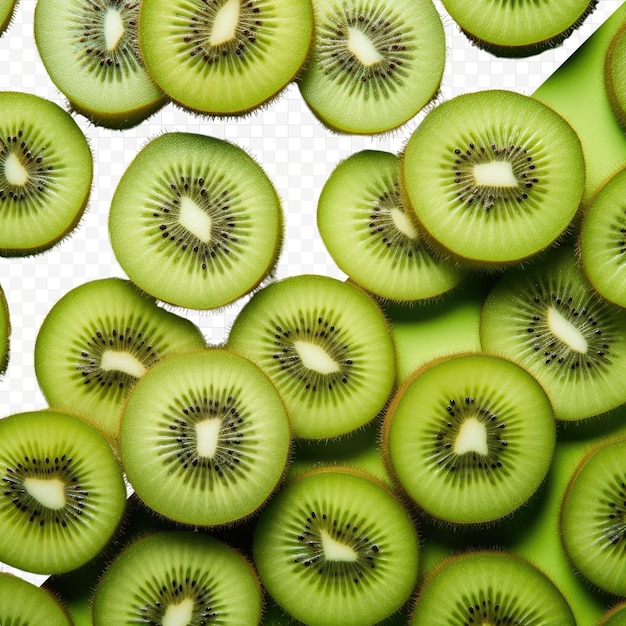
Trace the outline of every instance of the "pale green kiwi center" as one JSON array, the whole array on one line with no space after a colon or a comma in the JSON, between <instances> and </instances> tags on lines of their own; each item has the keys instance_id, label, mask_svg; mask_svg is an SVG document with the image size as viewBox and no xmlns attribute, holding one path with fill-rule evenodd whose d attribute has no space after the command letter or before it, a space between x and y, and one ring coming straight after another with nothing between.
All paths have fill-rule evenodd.
<instances>
[{"instance_id":1,"label":"pale green kiwi center","mask_svg":"<svg viewBox=\"0 0 626 626\"><path fill-rule=\"evenodd\" d=\"M294 342L294 347L303 365L307 368L322 374L330 374L340 371L340 366L321 346L307 341L298 340Z\"/></svg>"},{"instance_id":2,"label":"pale green kiwi center","mask_svg":"<svg viewBox=\"0 0 626 626\"><path fill-rule=\"evenodd\" d=\"M228 0L220 9L216 14L209 40L209 44L213 46L218 46L234 39L236 34L240 16L240 0Z\"/></svg>"},{"instance_id":3,"label":"pale green kiwi center","mask_svg":"<svg viewBox=\"0 0 626 626\"><path fill-rule=\"evenodd\" d=\"M484 424L474 417L467 417L461 425L454 443L454 452L459 455L472 452L487 456L489 452L487 438L487 430Z\"/></svg>"},{"instance_id":4,"label":"pale green kiwi center","mask_svg":"<svg viewBox=\"0 0 626 626\"><path fill-rule=\"evenodd\" d=\"M221 418L210 418L195 423L196 445L199 458L200 457L212 459L216 453L219 441L219 435L222 423Z\"/></svg>"},{"instance_id":5,"label":"pale green kiwi center","mask_svg":"<svg viewBox=\"0 0 626 626\"><path fill-rule=\"evenodd\" d=\"M65 485L63 481L57 478L51 479L42 479L29 477L24 480L24 487L29 494L43 506L49 509L58 510L62 509L66 505L65 489Z\"/></svg>"},{"instance_id":6,"label":"pale green kiwi center","mask_svg":"<svg viewBox=\"0 0 626 626\"><path fill-rule=\"evenodd\" d=\"M418 236L417 230L404 211L398 208L391 208L390 213L394 226L403 234L411 240L416 240Z\"/></svg>"},{"instance_id":7,"label":"pale green kiwi center","mask_svg":"<svg viewBox=\"0 0 626 626\"><path fill-rule=\"evenodd\" d=\"M147 369L144 364L133 355L122 350L105 349L102 354L100 366L102 370L109 371L120 371L136 378L140 378L146 373Z\"/></svg>"},{"instance_id":8,"label":"pale green kiwi center","mask_svg":"<svg viewBox=\"0 0 626 626\"><path fill-rule=\"evenodd\" d=\"M12 185L21 186L25 184L28 180L28 172L15 153L11 153L5 161L4 170L5 177L8 183Z\"/></svg>"},{"instance_id":9,"label":"pale green kiwi center","mask_svg":"<svg viewBox=\"0 0 626 626\"><path fill-rule=\"evenodd\" d=\"M370 67L378 63L384 59L367 35L357 28L353 27L348 27L348 39L347 43L349 51L353 55L366 67Z\"/></svg>"},{"instance_id":10,"label":"pale green kiwi center","mask_svg":"<svg viewBox=\"0 0 626 626\"><path fill-rule=\"evenodd\" d=\"M473 173L476 185L484 187L518 187L518 181L514 173L513 168L511 163L507 161L492 161L473 165Z\"/></svg>"},{"instance_id":11,"label":"pale green kiwi center","mask_svg":"<svg viewBox=\"0 0 626 626\"><path fill-rule=\"evenodd\" d=\"M194 603L192 599L186 597L182 602L175 604L171 604L168 606L162 621L162 626L186 626L191 623L193 616Z\"/></svg>"},{"instance_id":12,"label":"pale green kiwi center","mask_svg":"<svg viewBox=\"0 0 626 626\"><path fill-rule=\"evenodd\" d=\"M193 200L186 196L182 196L180 202L179 223L202 242L207 243L211 243L212 223L212 218Z\"/></svg>"},{"instance_id":13,"label":"pale green kiwi center","mask_svg":"<svg viewBox=\"0 0 626 626\"><path fill-rule=\"evenodd\" d=\"M125 32L122 14L114 8L111 7L107 9L104 21L104 34L107 51L111 52L116 49Z\"/></svg>"},{"instance_id":14,"label":"pale green kiwi center","mask_svg":"<svg viewBox=\"0 0 626 626\"><path fill-rule=\"evenodd\" d=\"M582 333L557 310L550 306L547 317L548 325L553 334L562 341L570 348L575 351L581 353L586 353L588 349L588 345L586 340Z\"/></svg>"},{"instance_id":15,"label":"pale green kiwi center","mask_svg":"<svg viewBox=\"0 0 626 626\"><path fill-rule=\"evenodd\" d=\"M322 530L320 534L324 556L326 561L343 562L354 562L358 560L358 554L353 548L343 543L338 541Z\"/></svg>"}]
</instances>

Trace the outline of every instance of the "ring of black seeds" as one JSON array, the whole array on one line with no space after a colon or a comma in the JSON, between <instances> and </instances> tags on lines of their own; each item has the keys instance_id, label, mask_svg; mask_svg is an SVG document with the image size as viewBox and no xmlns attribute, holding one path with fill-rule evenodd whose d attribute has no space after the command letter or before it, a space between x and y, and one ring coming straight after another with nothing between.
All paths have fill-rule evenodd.
<instances>
[{"instance_id":1,"label":"ring of black seeds","mask_svg":"<svg viewBox=\"0 0 626 626\"><path fill-rule=\"evenodd\" d=\"M623 541L626 536L626 482L616 479L615 484L610 486L610 488L604 491L602 504L603 508L598 520L603 539L606 541L604 547L620 545L620 551L626 550L626 546Z\"/></svg>"}]
</instances>

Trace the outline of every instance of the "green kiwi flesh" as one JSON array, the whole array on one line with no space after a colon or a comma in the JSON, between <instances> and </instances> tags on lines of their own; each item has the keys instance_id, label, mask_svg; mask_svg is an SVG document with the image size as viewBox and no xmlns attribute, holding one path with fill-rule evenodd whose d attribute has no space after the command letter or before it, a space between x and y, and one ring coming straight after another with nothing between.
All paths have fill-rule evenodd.
<instances>
[{"instance_id":1,"label":"green kiwi flesh","mask_svg":"<svg viewBox=\"0 0 626 626\"><path fill-rule=\"evenodd\" d=\"M147 370L165 356L206 347L206 342L200 330L190 321L158 306L153 298L138 291L129 281L119 278L103 278L84 283L70 290L54 304L44 319L36 338L34 363L37 380L47 402L52 407L78 415L101 430L112 440L117 440L121 410L130 389Z\"/></svg>"},{"instance_id":2,"label":"green kiwi flesh","mask_svg":"<svg viewBox=\"0 0 626 626\"><path fill-rule=\"evenodd\" d=\"M21 570L41 574L50 574L66 572L81 566L99 554L117 529L126 505L126 488L121 467L108 442L97 430L74 416L49 410L13 414L0 420L0 468L2 484L0 495L0 524L3 540L0 546L0 561Z\"/></svg>"},{"instance_id":3,"label":"green kiwi flesh","mask_svg":"<svg viewBox=\"0 0 626 626\"><path fill-rule=\"evenodd\" d=\"M32 94L0 91L0 256L24 256L37 253L50 248L69 234L79 222L88 201L93 175L92 155L84 134L70 115L53 102Z\"/></svg>"},{"instance_id":4,"label":"green kiwi flesh","mask_svg":"<svg viewBox=\"0 0 626 626\"><path fill-rule=\"evenodd\" d=\"M511 513L528 501L543 481L551 464L556 438L555 420L548 397L531 375L510 361L480 353L443 358L419 371L398 391L387 413L383 430L383 451L391 473L413 501L431 517L455 524L474 524L495 521Z\"/></svg>"},{"instance_id":5,"label":"green kiwi flesh","mask_svg":"<svg viewBox=\"0 0 626 626\"><path fill-rule=\"evenodd\" d=\"M597 625L598 626L626 626L626 602L622 601L608 610Z\"/></svg>"},{"instance_id":6,"label":"green kiwi flesh","mask_svg":"<svg viewBox=\"0 0 626 626\"><path fill-rule=\"evenodd\" d=\"M612 110L617 120L622 127L626 129L626 24L623 24L615 34L610 44L606 55L604 69L604 81L606 89L606 95Z\"/></svg>"},{"instance_id":7,"label":"green kiwi flesh","mask_svg":"<svg viewBox=\"0 0 626 626\"><path fill-rule=\"evenodd\" d=\"M505 90L487 90L456 96L433 109L411 136L404 150L403 167L403 185L420 224L432 238L437 248L468 265L483 267L501 266L525 260L550 246L564 234L577 213L584 188L584 159L579 139L569 124L554 111L533 98Z\"/></svg>"},{"instance_id":8,"label":"green kiwi flesh","mask_svg":"<svg viewBox=\"0 0 626 626\"><path fill-rule=\"evenodd\" d=\"M480 332L483 350L509 358L529 371L541 384L550 398L557 419L565 421L579 420L602 414L626 402L626 387L622 384L626 373L626 311L599 297L588 281L578 263L574 249L565 246L553 251L545 260L523 269L511 270L501 277L487 296L482 312Z\"/></svg>"},{"instance_id":9,"label":"green kiwi flesh","mask_svg":"<svg viewBox=\"0 0 626 626\"><path fill-rule=\"evenodd\" d=\"M346 273L354 283L381 299L405 302L411 302L435 297L456 287L465 276L465 272L453 265L435 258L425 246L411 208L404 206L399 185L399 159L395 154L373 150L365 150L352 155L338 165L327 180L320 194L317 210L317 226L327 249L340 269Z\"/></svg>"},{"instance_id":10,"label":"green kiwi flesh","mask_svg":"<svg viewBox=\"0 0 626 626\"><path fill-rule=\"evenodd\" d=\"M433 571L422 587L416 601L409 626L420 626L426 624L430 626L507 625L536 626L541 625L575 626L576 622L569 606L561 592L546 575L530 563L512 554L493 551L469 551L447 559Z\"/></svg>"},{"instance_id":11,"label":"green kiwi flesh","mask_svg":"<svg viewBox=\"0 0 626 626\"><path fill-rule=\"evenodd\" d=\"M6 295L1 285L0 286L0 375L4 374L8 366L10 354L10 346L11 324L9 310Z\"/></svg>"},{"instance_id":12,"label":"green kiwi flesh","mask_svg":"<svg viewBox=\"0 0 626 626\"><path fill-rule=\"evenodd\" d=\"M336 437L353 431L371 421L385 406L394 385L396 369L395 350L387 322L381 310L368 295L356 287L333 278L310 274L289 277L266 286L254 295L238 315L230 331L227 346L253 360L273 381L286 404L295 438L322 439Z\"/></svg>"},{"instance_id":13,"label":"green kiwi flesh","mask_svg":"<svg viewBox=\"0 0 626 626\"><path fill-rule=\"evenodd\" d=\"M262 604L262 591L253 568L244 557L228 545L207 534L184 531L171 531L152 534L133 542L118 555L105 572L96 589L93 605L93 626L123 626L134 624L174 626L187 624L248 625L260 624Z\"/></svg>"},{"instance_id":14,"label":"green kiwi flesh","mask_svg":"<svg viewBox=\"0 0 626 626\"><path fill-rule=\"evenodd\" d=\"M272 270L279 254L283 235L283 218L281 204L273 185L259 164L241 148L224 140L191 133L168 133L155 138L142 149L124 173L114 193L109 216L109 236L116 258L131 280L143 290L170 304L193 309L212 309L226 305L256 288Z\"/></svg>"},{"instance_id":15,"label":"green kiwi flesh","mask_svg":"<svg viewBox=\"0 0 626 626\"><path fill-rule=\"evenodd\" d=\"M440 17L431 0L387 0L383 2L368 0L351 0L345 3L334 0L314 0L316 27L312 53L298 84L304 100L321 121L335 131L356 134L385 132L398 127L414 117L438 92L443 72L446 53L444 32Z\"/></svg>"},{"instance_id":16,"label":"green kiwi flesh","mask_svg":"<svg viewBox=\"0 0 626 626\"><path fill-rule=\"evenodd\" d=\"M4 33L4 32L10 25L14 15L15 8L17 5L17 0L0 0L0 35Z\"/></svg>"},{"instance_id":17,"label":"green kiwi flesh","mask_svg":"<svg viewBox=\"0 0 626 626\"><path fill-rule=\"evenodd\" d=\"M295 618L311 626L365 626L376 623L395 612L409 599L417 579L419 546L415 529L407 512L390 491L365 474L343 468L327 468L303 474L282 489L263 511L255 529L253 540L254 561L262 583L274 600Z\"/></svg>"},{"instance_id":18,"label":"green kiwi flesh","mask_svg":"<svg viewBox=\"0 0 626 626\"><path fill-rule=\"evenodd\" d=\"M211 2L199 0L181 0L175 4L167 0L143 0L139 23L139 40L141 52L150 75L171 98L182 106L199 112L218 115L245 113L272 99L296 76L307 58L313 31L313 13L310 0L217 0Z\"/></svg>"}]
</instances>

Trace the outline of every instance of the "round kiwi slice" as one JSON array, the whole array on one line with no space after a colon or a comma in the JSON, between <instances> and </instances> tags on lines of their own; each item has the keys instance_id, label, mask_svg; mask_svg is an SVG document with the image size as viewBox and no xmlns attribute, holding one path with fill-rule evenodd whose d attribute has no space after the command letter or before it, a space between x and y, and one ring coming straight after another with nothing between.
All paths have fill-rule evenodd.
<instances>
[{"instance_id":1,"label":"round kiwi slice","mask_svg":"<svg viewBox=\"0 0 626 626\"><path fill-rule=\"evenodd\" d=\"M241 148L225 140L189 133L170 133L159 136L142 149L124 173L113 196L109 217L109 235L116 258L128 275L141 289L170 304L193 309L212 309L228 304L256 288L266 277L276 263L283 237L283 218L281 204L273 185L259 164Z\"/></svg>"},{"instance_id":2,"label":"round kiwi slice","mask_svg":"<svg viewBox=\"0 0 626 626\"><path fill-rule=\"evenodd\" d=\"M10 344L11 324L8 305L5 293L1 285L0 286L0 375L4 374L8 366L10 351Z\"/></svg>"},{"instance_id":3,"label":"round kiwi slice","mask_svg":"<svg viewBox=\"0 0 626 626\"><path fill-rule=\"evenodd\" d=\"M537 625L576 626L576 621L563 594L547 576L533 565L519 557L509 553L493 551L470 551L445 560L429 575L417 598L409 626L427 626L512 625L533 626Z\"/></svg>"},{"instance_id":4,"label":"round kiwi slice","mask_svg":"<svg viewBox=\"0 0 626 626\"><path fill-rule=\"evenodd\" d=\"M56 302L46 316L36 337L34 359L35 373L40 387L50 407L76 414L97 427L113 440L117 439L121 409L131 387L151 367L165 356L206 347L206 342L200 330L190 321L157 306L154 299L141 293L129 281L118 278L104 278L87 282L72 289Z\"/></svg>"},{"instance_id":5,"label":"round kiwi slice","mask_svg":"<svg viewBox=\"0 0 626 626\"><path fill-rule=\"evenodd\" d=\"M277 486L286 468L290 445L290 428L286 410L278 393L266 375L249 360L220 348L211 349L169 358L154 366L136 385L130 394L123 412L120 434L120 451L127 477L139 497L153 510L175 521L192 525L211 526L229 523L249 516L261 507Z\"/></svg>"},{"instance_id":6,"label":"round kiwi slice","mask_svg":"<svg viewBox=\"0 0 626 626\"><path fill-rule=\"evenodd\" d=\"M248 561L231 547L209 535L187 531L172 531L153 534L135 541L118 555L105 572L96 589L93 605L93 626L124 626L128 624L172 626L214 624L228 626L253 625L261 623L262 593L256 574Z\"/></svg>"},{"instance_id":7,"label":"round kiwi slice","mask_svg":"<svg viewBox=\"0 0 626 626\"><path fill-rule=\"evenodd\" d=\"M24 579L10 573L0 572L0 623L4 626L23 626L44 624L48 626L72 626L72 622L66 610L52 594Z\"/></svg>"},{"instance_id":8,"label":"round kiwi slice","mask_svg":"<svg viewBox=\"0 0 626 626\"><path fill-rule=\"evenodd\" d=\"M34 18L34 31L36 45L48 74L57 87L68 99L73 109L86 116L96 124L114 128L126 128L136 125L162 106L168 99L149 77L142 63L137 40L137 23L142 0L39 0L36 6Z\"/></svg>"},{"instance_id":9,"label":"round kiwi slice","mask_svg":"<svg viewBox=\"0 0 626 626\"><path fill-rule=\"evenodd\" d=\"M250 111L274 97L293 79L305 62L311 44L313 29L313 13L310 0L176 0L143 0L139 24L139 39L141 52L151 76L174 101L187 108L207 114L236 114Z\"/></svg>"},{"instance_id":10,"label":"round kiwi slice","mask_svg":"<svg viewBox=\"0 0 626 626\"><path fill-rule=\"evenodd\" d=\"M592 448L577 468L568 485L561 509L560 526L563 545L572 563L582 576L601 589L615 595L626 596L626 582L624 575L626 556L624 548L626 537L626 440L618 439L605 442Z\"/></svg>"},{"instance_id":11,"label":"round kiwi slice","mask_svg":"<svg viewBox=\"0 0 626 626\"><path fill-rule=\"evenodd\" d=\"M17 5L17 0L0 0L0 36L9 26L13 18L15 9Z\"/></svg>"},{"instance_id":12,"label":"round kiwi slice","mask_svg":"<svg viewBox=\"0 0 626 626\"><path fill-rule=\"evenodd\" d=\"M598 4L598 0L552 0L509 2L498 0L442 0L444 7L469 39L479 47L501 57L527 57L557 46L567 39L585 20Z\"/></svg>"},{"instance_id":13,"label":"round kiwi slice","mask_svg":"<svg viewBox=\"0 0 626 626\"><path fill-rule=\"evenodd\" d=\"M612 39L605 57L604 72L604 83L606 90L606 94L612 111L616 119L621 126L626 128L626 23L624 23L615 34Z\"/></svg>"},{"instance_id":14,"label":"round kiwi slice","mask_svg":"<svg viewBox=\"0 0 626 626\"><path fill-rule=\"evenodd\" d=\"M265 287L256 293L243 308L231 328L227 345L235 351L247 356L264 370L277 387L287 406L294 435L299 438L320 439L335 437L353 431L369 422L383 409L392 391L396 374L395 349L388 325L380 309L368 295L354 286L336 279L319 275L300 275L286 278Z\"/></svg>"},{"instance_id":15,"label":"round kiwi slice","mask_svg":"<svg viewBox=\"0 0 626 626\"><path fill-rule=\"evenodd\" d=\"M487 352L501 355L511 359L532 373L545 389L553 405L556 418L567 421L579 420L604 413L626 403L626 387L623 383L626 376L626 311L600 298L592 288L578 264L574 250L565 246L553 251L545 260L523 269L510 270L498 280L486 298L481 318L480 332L483 349Z\"/></svg>"},{"instance_id":16,"label":"round kiwi slice","mask_svg":"<svg viewBox=\"0 0 626 626\"><path fill-rule=\"evenodd\" d=\"M93 427L76 417L56 411L44 410L11 415L0 420L0 470L2 485L0 493L0 524L3 540L0 544L0 561L28 572L51 574L70 571L88 562L102 550L114 533L119 524L126 505L126 488L121 467L106 439Z\"/></svg>"},{"instance_id":17,"label":"round kiwi slice","mask_svg":"<svg viewBox=\"0 0 626 626\"><path fill-rule=\"evenodd\" d=\"M466 273L455 266L434 258L425 246L411 208L405 206L399 184L399 158L388 152L365 150L352 155L338 165L327 180L320 194L317 210L317 225L325 245L336 263L355 283L374 295L384 299L407 302L432 298L450 290L460 283Z\"/></svg>"},{"instance_id":18,"label":"round kiwi slice","mask_svg":"<svg viewBox=\"0 0 626 626\"><path fill-rule=\"evenodd\" d=\"M508 515L529 500L546 476L552 460L556 436L555 420L548 397L534 378L519 366L507 360L481 354L469 354L443 358L417 372L397 393L388 411L383 428L383 451L391 472L412 500L429 515L443 521L459 524L481 523L494 521Z\"/></svg>"},{"instance_id":19,"label":"round kiwi slice","mask_svg":"<svg viewBox=\"0 0 626 626\"><path fill-rule=\"evenodd\" d=\"M622 601L608 609L596 626L626 626L626 601Z\"/></svg>"},{"instance_id":20,"label":"round kiwi slice","mask_svg":"<svg viewBox=\"0 0 626 626\"><path fill-rule=\"evenodd\" d=\"M302 475L283 488L262 513L255 529L253 540L254 561L262 583L276 602L297 619L311 626L366 626L376 623L395 612L409 599L417 580L419 547L416 530L406 510L387 488L365 474L343 468L327 468L313 471Z\"/></svg>"},{"instance_id":21,"label":"round kiwi slice","mask_svg":"<svg viewBox=\"0 0 626 626\"><path fill-rule=\"evenodd\" d=\"M411 136L405 148L403 162L403 185L420 223L439 247L466 264L489 267L506 265L527 259L553 244L569 227L578 210L584 187L584 161L580 140L570 125L553 110L531 97L504 90L488 90L456 96L433 109Z\"/></svg>"},{"instance_id":22,"label":"round kiwi slice","mask_svg":"<svg viewBox=\"0 0 626 626\"><path fill-rule=\"evenodd\" d=\"M51 247L70 233L78 223L88 201L93 173L92 155L85 136L69 114L53 102L31 94L0 91L0 256L21 256L38 253Z\"/></svg>"}]
</instances>

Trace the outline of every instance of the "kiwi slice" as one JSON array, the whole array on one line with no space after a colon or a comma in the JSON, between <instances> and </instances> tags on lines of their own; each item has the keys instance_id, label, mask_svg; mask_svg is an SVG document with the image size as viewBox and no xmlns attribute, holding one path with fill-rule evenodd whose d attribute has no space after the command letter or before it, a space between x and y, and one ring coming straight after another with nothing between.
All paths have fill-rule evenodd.
<instances>
[{"instance_id":1,"label":"kiwi slice","mask_svg":"<svg viewBox=\"0 0 626 626\"><path fill-rule=\"evenodd\" d=\"M4 374L8 366L10 351L10 344L11 324L8 305L5 292L0 284L0 375Z\"/></svg>"},{"instance_id":2,"label":"kiwi slice","mask_svg":"<svg viewBox=\"0 0 626 626\"><path fill-rule=\"evenodd\" d=\"M254 561L262 583L276 602L295 618L311 626L366 626L376 623L400 609L410 597L417 580L419 547L416 530L406 510L387 488L365 474L343 468L319 469L302 475L283 488L262 513L255 529L253 541Z\"/></svg>"},{"instance_id":3,"label":"kiwi slice","mask_svg":"<svg viewBox=\"0 0 626 626\"><path fill-rule=\"evenodd\" d=\"M445 560L431 573L419 593L409 626L420 626L426 623L430 626L504 625L537 626L575 626L576 622L569 606L561 592L543 572L525 560L512 554L495 551L470 551Z\"/></svg>"},{"instance_id":4,"label":"kiwi slice","mask_svg":"<svg viewBox=\"0 0 626 626\"><path fill-rule=\"evenodd\" d=\"M534 378L519 366L505 359L481 354L468 354L443 358L417 372L397 393L388 411L383 429L383 451L391 472L412 500L425 512L437 519L458 524L483 523L497 520L511 513L530 499L544 479L550 466L555 446L556 430L554 417L548 397Z\"/></svg>"},{"instance_id":5,"label":"kiwi slice","mask_svg":"<svg viewBox=\"0 0 626 626\"><path fill-rule=\"evenodd\" d=\"M565 421L579 420L604 413L626 402L626 387L622 384L626 374L626 311L600 298L592 288L578 264L574 250L566 246L554 251L546 260L523 269L510 270L501 277L487 296L483 309L480 328L481 342L485 351L510 358L532 373L545 389L553 405L556 418Z\"/></svg>"},{"instance_id":6,"label":"kiwi slice","mask_svg":"<svg viewBox=\"0 0 626 626\"><path fill-rule=\"evenodd\" d=\"M562 44L585 20L597 6L599 0L552 0L509 2L498 0L442 0L442 4L468 38L479 47L501 57L527 57Z\"/></svg>"},{"instance_id":7,"label":"kiwi slice","mask_svg":"<svg viewBox=\"0 0 626 626\"><path fill-rule=\"evenodd\" d=\"M599 623L596 626L626 626L626 601L621 601L606 611Z\"/></svg>"},{"instance_id":8,"label":"kiwi slice","mask_svg":"<svg viewBox=\"0 0 626 626\"><path fill-rule=\"evenodd\" d=\"M385 132L398 127L415 116L438 92L443 72L446 53L444 31L439 14L431 0L386 0L382 2L367 0L314 0L316 27L312 53L298 84L305 102L323 123L336 131L357 134Z\"/></svg>"},{"instance_id":9,"label":"kiwi slice","mask_svg":"<svg viewBox=\"0 0 626 626\"><path fill-rule=\"evenodd\" d=\"M307 57L313 34L313 13L310 0L176 0L143 0L139 24L139 44L149 73L161 88L178 104L198 112L218 115L246 113L275 97L298 73Z\"/></svg>"},{"instance_id":10,"label":"kiwi slice","mask_svg":"<svg viewBox=\"0 0 626 626\"><path fill-rule=\"evenodd\" d=\"M277 387L287 407L294 436L306 439L321 439L339 436L357 429L370 421L383 409L392 391L396 374L395 350L387 322L378 306L368 295L356 287L333 278L313 274L288 277L267 286L256 293L242 309L231 328L227 344L233 350L247 356L264 370Z\"/></svg>"},{"instance_id":11,"label":"kiwi slice","mask_svg":"<svg viewBox=\"0 0 626 626\"><path fill-rule=\"evenodd\" d=\"M211 526L229 523L248 517L260 507L276 488L285 470L290 449L290 428L286 410L278 393L266 375L249 360L220 348L211 349L169 358L154 366L133 388L123 412L120 434L120 451L127 477L137 494L150 508L173 520L190 525Z\"/></svg>"},{"instance_id":12,"label":"kiwi slice","mask_svg":"<svg viewBox=\"0 0 626 626\"><path fill-rule=\"evenodd\" d=\"M93 175L92 155L85 136L71 116L55 103L32 94L0 91L0 256L23 256L40 252L53 246L70 233L78 223L87 204Z\"/></svg>"},{"instance_id":13,"label":"kiwi slice","mask_svg":"<svg viewBox=\"0 0 626 626\"><path fill-rule=\"evenodd\" d=\"M436 246L467 265L493 267L516 263L528 258L550 246L563 235L577 213L584 188L584 162L582 149L576 133L562 117L542 103L525 95L503 90L488 90L456 96L433 109L411 136L404 150L403 167L403 185L420 223L433 239Z\"/></svg>"},{"instance_id":14,"label":"kiwi slice","mask_svg":"<svg viewBox=\"0 0 626 626\"><path fill-rule=\"evenodd\" d=\"M262 604L262 592L256 575L250 563L233 548L209 535L187 531L171 531L152 534L133 542L109 566L99 583L94 596L93 609L93 626L125 626L129 624L161 625L211 624L227 626L253 625L260 623Z\"/></svg>"},{"instance_id":15,"label":"kiwi slice","mask_svg":"<svg viewBox=\"0 0 626 626\"><path fill-rule=\"evenodd\" d=\"M604 71L604 82L608 101L615 117L621 126L626 128L626 23L624 23L613 36L608 48L605 58Z\"/></svg>"},{"instance_id":16,"label":"kiwi slice","mask_svg":"<svg viewBox=\"0 0 626 626\"><path fill-rule=\"evenodd\" d=\"M109 217L109 235L116 258L127 274L141 289L170 304L193 309L213 309L230 303L253 290L266 278L276 263L283 237L283 218L281 204L273 185L259 164L241 148L225 140L189 133L169 133L157 137L141 150L122 176L113 196Z\"/></svg>"},{"instance_id":17,"label":"kiwi slice","mask_svg":"<svg viewBox=\"0 0 626 626\"><path fill-rule=\"evenodd\" d=\"M466 273L451 264L434 258L425 246L411 208L405 206L399 183L399 159L395 154L373 150L365 150L352 155L338 165L327 180L320 194L317 210L317 225L325 245L336 263L355 283L376 296L393 301L410 302L435 297L457 286Z\"/></svg>"},{"instance_id":18,"label":"kiwi slice","mask_svg":"<svg viewBox=\"0 0 626 626\"><path fill-rule=\"evenodd\" d=\"M13 18L15 9L17 5L17 0L0 0L0 36L9 26Z\"/></svg>"},{"instance_id":19,"label":"kiwi slice","mask_svg":"<svg viewBox=\"0 0 626 626\"><path fill-rule=\"evenodd\" d=\"M119 524L126 504L126 488L121 467L108 442L97 430L77 417L51 410L44 410L14 414L0 420L0 469L2 484L0 495L0 525L4 539L0 544L0 561L19 569L40 574L50 574L66 572L81 566L96 556L111 538Z\"/></svg>"},{"instance_id":20,"label":"kiwi slice","mask_svg":"<svg viewBox=\"0 0 626 626\"><path fill-rule=\"evenodd\" d=\"M72 289L54 304L46 316L36 337L34 359L35 373L40 387L50 407L77 414L100 429L112 440L117 439L121 409L129 390L146 371L165 356L206 347L206 342L201 332L191 321L158 307L154 299L141 293L129 282L120 278L104 278L87 282Z\"/></svg>"}]
</instances>

